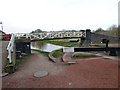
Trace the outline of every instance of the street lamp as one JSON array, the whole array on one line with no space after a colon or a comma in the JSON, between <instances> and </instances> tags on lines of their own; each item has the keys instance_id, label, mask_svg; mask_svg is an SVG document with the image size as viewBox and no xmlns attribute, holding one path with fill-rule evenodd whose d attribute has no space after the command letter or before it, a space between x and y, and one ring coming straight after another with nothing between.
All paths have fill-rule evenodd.
<instances>
[{"instance_id":1,"label":"street lamp","mask_svg":"<svg viewBox=\"0 0 120 90\"><path fill-rule=\"evenodd\" d=\"M2 21L0 22L2 31L3 33L3 25Z\"/></svg>"}]
</instances>

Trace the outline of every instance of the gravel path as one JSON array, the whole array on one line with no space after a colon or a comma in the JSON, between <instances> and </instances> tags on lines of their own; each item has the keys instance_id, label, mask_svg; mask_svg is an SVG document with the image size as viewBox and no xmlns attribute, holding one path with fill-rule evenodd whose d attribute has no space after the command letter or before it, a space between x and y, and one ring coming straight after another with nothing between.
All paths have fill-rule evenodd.
<instances>
[{"instance_id":1,"label":"gravel path","mask_svg":"<svg viewBox=\"0 0 120 90\"><path fill-rule=\"evenodd\" d=\"M7 61L7 54L8 56L7 52L8 54L7 50L7 46L9 42L10 41L0 41L0 62L2 62L2 66L1 64L3 73L4 73L5 66ZM1 55L2 55L2 56L1 57Z\"/></svg>"},{"instance_id":2,"label":"gravel path","mask_svg":"<svg viewBox=\"0 0 120 90\"><path fill-rule=\"evenodd\" d=\"M65 64L58 61L58 63L54 63L50 61L49 60L49 59L41 54L36 52L32 52L32 54L25 63L20 66L18 70L14 73L5 77L3 77L3 88L117 88L118 86L118 62L119 61L115 60L100 58L96 58L92 60L82 60L77 63L79 64L65 65ZM41 78L37 78L32 75L39 70L43 70L48 71L49 75Z\"/></svg>"}]
</instances>

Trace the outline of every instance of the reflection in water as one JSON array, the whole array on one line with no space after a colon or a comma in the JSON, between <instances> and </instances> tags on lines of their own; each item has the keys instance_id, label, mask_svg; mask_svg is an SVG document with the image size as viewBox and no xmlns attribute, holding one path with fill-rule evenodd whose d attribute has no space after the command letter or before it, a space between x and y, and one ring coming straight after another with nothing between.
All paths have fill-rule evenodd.
<instances>
[{"instance_id":1,"label":"reflection in water","mask_svg":"<svg viewBox=\"0 0 120 90\"><path fill-rule=\"evenodd\" d=\"M43 47L45 43L37 41L36 42L32 42L31 45L33 48L38 48L39 49L43 48Z\"/></svg>"},{"instance_id":2,"label":"reflection in water","mask_svg":"<svg viewBox=\"0 0 120 90\"><path fill-rule=\"evenodd\" d=\"M38 41L34 41L36 42L31 42L31 49L38 49L43 51L50 52L54 50L62 48L64 46L54 45L49 43L45 43Z\"/></svg>"}]
</instances>

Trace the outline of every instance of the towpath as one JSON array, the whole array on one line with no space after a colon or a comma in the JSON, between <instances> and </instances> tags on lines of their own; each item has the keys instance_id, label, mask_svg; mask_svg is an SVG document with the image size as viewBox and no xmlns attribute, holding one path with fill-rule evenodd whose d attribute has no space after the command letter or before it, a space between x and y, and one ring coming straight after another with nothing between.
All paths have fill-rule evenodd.
<instances>
[{"instance_id":1,"label":"towpath","mask_svg":"<svg viewBox=\"0 0 120 90\"><path fill-rule=\"evenodd\" d=\"M116 60L101 58L96 58L92 59L84 60L79 61L78 64L67 65L63 63L54 63L50 61L49 60L47 57L43 56L43 54L36 52L32 52L32 55L25 60L27 60L24 64L20 65L19 69L14 73L5 77L3 77L3 88L117 88L118 86L118 61ZM34 77L33 74L40 70L44 70L48 72L49 73L48 76L47 76L40 78Z\"/></svg>"},{"instance_id":2,"label":"towpath","mask_svg":"<svg viewBox=\"0 0 120 90\"><path fill-rule=\"evenodd\" d=\"M8 53L7 50L7 48L9 41L0 41L0 62L2 62L2 64L0 68L2 68L2 72L4 73L4 69L6 65Z\"/></svg>"}]
</instances>

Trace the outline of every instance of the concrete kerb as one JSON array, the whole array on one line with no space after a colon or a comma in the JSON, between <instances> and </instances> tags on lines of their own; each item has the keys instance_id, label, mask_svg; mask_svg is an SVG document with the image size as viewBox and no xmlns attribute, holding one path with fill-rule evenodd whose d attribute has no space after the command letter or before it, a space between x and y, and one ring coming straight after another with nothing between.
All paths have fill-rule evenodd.
<instances>
[{"instance_id":1,"label":"concrete kerb","mask_svg":"<svg viewBox=\"0 0 120 90\"><path fill-rule=\"evenodd\" d=\"M49 56L49 59L53 62L55 62L56 58L51 55L55 52L55 50L51 52L50 52L48 56Z\"/></svg>"},{"instance_id":2,"label":"concrete kerb","mask_svg":"<svg viewBox=\"0 0 120 90\"><path fill-rule=\"evenodd\" d=\"M74 64L78 64L76 63L78 62L71 59L72 58L72 54L69 54L71 55L67 57L65 56L69 53L65 53L62 57L63 62L68 65Z\"/></svg>"},{"instance_id":3,"label":"concrete kerb","mask_svg":"<svg viewBox=\"0 0 120 90\"><path fill-rule=\"evenodd\" d=\"M60 50L58 49L55 50L49 53L49 55L48 55L50 60L54 62L56 62L56 59L58 59L52 56L52 55L56 50ZM60 49L62 49L61 47Z\"/></svg>"}]
</instances>

